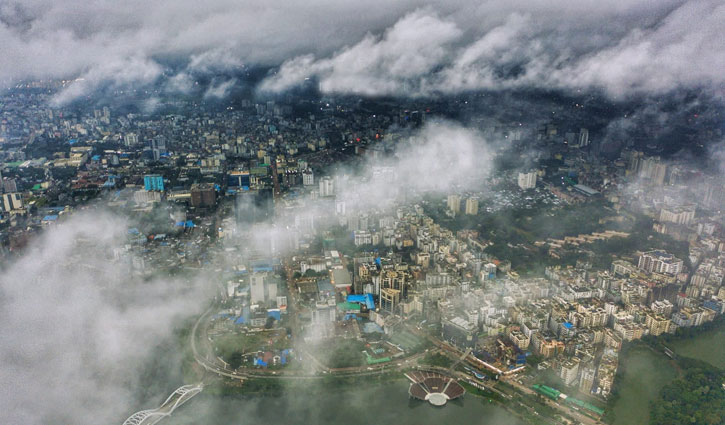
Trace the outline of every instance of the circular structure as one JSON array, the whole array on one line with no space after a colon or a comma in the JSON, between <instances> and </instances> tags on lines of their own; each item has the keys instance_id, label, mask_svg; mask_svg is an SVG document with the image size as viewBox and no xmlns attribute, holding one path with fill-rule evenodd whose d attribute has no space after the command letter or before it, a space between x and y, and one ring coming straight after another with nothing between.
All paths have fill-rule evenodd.
<instances>
[{"instance_id":1,"label":"circular structure","mask_svg":"<svg viewBox=\"0 0 725 425\"><path fill-rule=\"evenodd\" d=\"M411 381L409 392L410 397L420 400L426 401L435 406L442 406L446 404L448 400L452 400L460 397L465 394L465 390L457 383L455 379L437 372L425 371L413 371L405 374Z\"/></svg>"},{"instance_id":2,"label":"circular structure","mask_svg":"<svg viewBox=\"0 0 725 425\"><path fill-rule=\"evenodd\" d=\"M442 406L446 404L448 400L448 398L445 394L441 393L431 393L426 396L426 400L431 404L435 406Z\"/></svg>"}]
</instances>

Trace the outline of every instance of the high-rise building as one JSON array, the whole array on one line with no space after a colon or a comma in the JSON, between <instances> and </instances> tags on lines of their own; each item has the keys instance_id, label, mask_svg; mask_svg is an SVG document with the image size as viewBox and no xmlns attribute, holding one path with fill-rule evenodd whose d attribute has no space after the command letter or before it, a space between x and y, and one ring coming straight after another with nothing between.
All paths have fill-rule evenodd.
<instances>
[{"instance_id":1,"label":"high-rise building","mask_svg":"<svg viewBox=\"0 0 725 425\"><path fill-rule=\"evenodd\" d=\"M156 174L150 175L144 175L144 187L146 191L164 191L164 185L163 176Z\"/></svg>"},{"instance_id":2,"label":"high-rise building","mask_svg":"<svg viewBox=\"0 0 725 425\"><path fill-rule=\"evenodd\" d=\"M589 133L588 129L584 128L580 128L580 130L578 140L578 146L580 147L584 147L589 145Z\"/></svg>"},{"instance_id":3,"label":"high-rise building","mask_svg":"<svg viewBox=\"0 0 725 425\"><path fill-rule=\"evenodd\" d=\"M137 145L139 140L137 134L133 133L128 133L124 135L124 142L127 147L129 147Z\"/></svg>"},{"instance_id":4,"label":"high-rise building","mask_svg":"<svg viewBox=\"0 0 725 425\"><path fill-rule=\"evenodd\" d=\"M191 189L191 205L194 207L209 207L214 205L216 201L216 193L214 187L208 184L194 184Z\"/></svg>"},{"instance_id":5,"label":"high-rise building","mask_svg":"<svg viewBox=\"0 0 725 425\"><path fill-rule=\"evenodd\" d=\"M448 196L447 201L447 205L449 210L456 214L460 212L461 201L461 197L456 194L452 194Z\"/></svg>"},{"instance_id":6,"label":"high-rise building","mask_svg":"<svg viewBox=\"0 0 725 425\"><path fill-rule=\"evenodd\" d=\"M579 369L579 360L575 358L565 361L561 366L560 376L561 378L567 386L572 385L576 380L578 375Z\"/></svg>"},{"instance_id":7,"label":"high-rise building","mask_svg":"<svg viewBox=\"0 0 725 425\"><path fill-rule=\"evenodd\" d=\"M320 197L330 197L334 195L334 184L333 180L328 175L319 180L319 193Z\"/></svg>"},{"instance_id":8,"label":"high-rise building","mask_svg":"<svg viewBox=\"0 0 725 425\"><path fill-rule=\"evenodd\" d=\"M478 213L478 198L472 197L471 197L466 200L465 210L465 214L470 215L477 215Z\"/></svg>"},{"instance_id":9,"label":"high-rise building","mask_svg":"<svg viewBox=\"0 0 725 425\"><path fill-rule=\"evenodd\" d=\"M652 251L646 252L641 255L638 262L638 268L646 271L650 273L654 272L673 275L677 275L682 269L683 265L683 261L664 251L656 250Z\"/></svg>"},{"instance_id":10,"label":"high-rise building","mask_svg":"<svg viewBox=\"0 0 725 425\"><path fill-rule=\"evenodd\" d=\"M14 193L4 193L2 196L2 202L1 206L3 212L10 212L14 210L19 210L23 208L23 204L22 195L16 192Z\"/></svg>"},{"instance_id":11,"label":"high-rise building","mask_svg":"<svg viewBox=\"0 0 725 425\"><path fill-rule=\"evenodd\" d=\"M166 148L166 139L162 136L157 136L152 139L148 140L145 147L144 152L147 158L157 161L163 156L167 153Z\"/></svg>"},{"instance_id":12,"label":"high-rise building","mask_svg":"<svg viewBox=\"0 0 725 425\"><path fill-rule=\"evenodd\" d=\"M277 283L270 276L267 272L256 272L250 275L250 301L254 304L264 302L268 302L272 300L277 300Z\"/></svg>"},{"instance_id":13,"label":"high-rise building","mask_svg":"<svg viewBox=\"0 0 725 425\"><path fill-rule=\"evenodd\" d=\"M585 367L582 371L580 378L579 387L579 391L584 394L589 394L592 388L594 383L595 373L595 369L589 367Z\"/></svg>"},{"instance_id":14,"label":"high-rise building","mask_svg":"<svg viewBox=\"0 0 725 425\"><path fill-rule=\"evenodd\" d=\"M251 184L250 175L249 171L243 170L233 170L228 173L227 178L227 185L231 188L241 188L245 190L249 189Z\"/></svg>"},{"instance_id":15,"label":"high-rise building","mask_svg":"<svg viewBox=\"0 0 725 425\"><path fill-rule=\"evenodd\" d=\"M695 216L695 207L693 204L692 206L678 207L674 208L668 207L663 207L660 212L659 221L664 222L669 222L678 224L689 225Z\"/></svg>"},{"instance_id":16,"label":"high-rise building","mask_svg":"<svg viewBox=\"0 0 725 425\"><path fill-rule=\"evenodd\" d=\"M663 185L667 171L667 165L661 162L660 157L649 157L639 161L639 169L640 177L648 179L653 183L659 185Z\"/></svg>"},{"instance_id":17,"label":"high-rise building","mask_svg":"<svg viewBox=\"0 0 725 425\"><path fill-rule=\"evenodd\" d=\"M535 171L531 171L526 173L520 172L518 175L518 186L523 190L535 188L536 184L537 175Z\"/></svg>"},{"instance_id":18,"label":"high-rise building","mask_svg":"<svg viewBox=\"0 0 725 425\"><path fill-rule=\"evenodd\" d=\"M303 185L306 186L310 186L314 184L314 175L312 170L308 169L307 169L302 173Z\"/></svg>"}]
</instances>

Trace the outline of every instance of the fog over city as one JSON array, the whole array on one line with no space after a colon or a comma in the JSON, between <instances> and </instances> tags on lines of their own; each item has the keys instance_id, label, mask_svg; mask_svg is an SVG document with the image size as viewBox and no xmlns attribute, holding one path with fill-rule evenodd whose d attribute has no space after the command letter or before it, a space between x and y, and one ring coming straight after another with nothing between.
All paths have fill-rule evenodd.
<instances>
[{"instance_id":1,"label":"fog over city","mask_svg":"<svg viewBox=\"0 0 725 425\"><path fill-rule=\"evenodd\" d=\"M128 220L101 210L77 214L62 226L50 231L31 245L25 254L4 268L0 302L3 325L0 331L4 343L0 351L3 367L0 371L0 383L14 390L5 392L1 402L3 423L112 423L134 408L139 396L150 383L143 378L144 369L171 335L178 321L201 310L199 299L210 294L208 281L192 278L188 283L182 278L158 276L146 280L129 272L130 257L124 248ZM164 353L164 362L179 365L179 355Z\"/></svg>"},{"instance_id":2,"label":"fog over city","mask_svg":"<svg viewBox=\"0 0 725 425\"><path fill-rule=\"evenodd\" d=\"M719 0L600 1L472 0L331 1L136 0L0 0L0 303L0 424L125 424L320 423L412 423L599 424L716 424L725 414L725 364L707 348L722 346L725 300L725 4Z\"/></svg>"}]
</instances>

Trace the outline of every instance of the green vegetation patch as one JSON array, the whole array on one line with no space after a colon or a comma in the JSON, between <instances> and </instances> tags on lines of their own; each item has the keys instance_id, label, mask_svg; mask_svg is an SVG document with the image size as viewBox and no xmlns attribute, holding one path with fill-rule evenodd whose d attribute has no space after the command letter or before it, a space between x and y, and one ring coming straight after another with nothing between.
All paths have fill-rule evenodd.
<instances>
[{"instance_id":1,"label":"green vegetation patch","mask_svg":"<svg viewBox=\"0 0 725 425\"><path fill-rule=\"evenodd\" d=\"M685 373L682 377L671 382L663 388L658 399L651 404L650 424L665 425L685 424L706 425L723 424L725 416L725 390L723 386L725 374L707 363L695 359L679 358L678 363Z\"/></svg>"},{"instance_id":2,"label":"green vegetation patch","mask_svg":"<svg viewBox=\"0 0 725 425\"><path fill-rule=\"evenodd\" d=\"M364 342L354 339L337 339L333 340L327 340L319 343L312 346L310 350L317 359L328 367L334 369L339 368L356 367L366 365L366 357L363 353L367 347Z\"/></svg>"}]
</instances>

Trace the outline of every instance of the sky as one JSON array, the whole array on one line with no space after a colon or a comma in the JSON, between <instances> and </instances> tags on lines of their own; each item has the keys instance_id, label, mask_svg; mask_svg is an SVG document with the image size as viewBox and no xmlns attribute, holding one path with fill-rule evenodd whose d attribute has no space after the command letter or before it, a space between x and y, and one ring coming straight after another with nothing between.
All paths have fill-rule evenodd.
<instances>
[{"instance_id":1,"label":"sky","mask_svg":"<svg viewBox=\"0 0 725 425\"><path fill-rule=\"evenodd\" d=\"M276 93L298 86L306 78L317 78L324 93L425 96L483 89L538 88L568 90L596 90L616 99L688 89L703 88L721 96L725 82L725 28L725 5L718 0L599 1L487 0L364 2L321 0L283 2L215 0L205 1L175 0L114 2L109 0L4 0L0 4L0 81L9 84L25 79L52 78L81 79L56 96L59 105L90 93L100 87L143 87L164 79L167 91L189 92L196 77L226 71L241 71L248 67L271 67L272 73L257 90ZM203 95L208 98L224 97L238 80L214 81Z\"/></svg>"}]
</instances>

